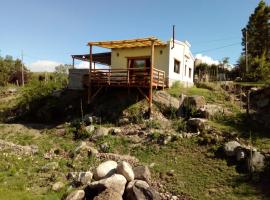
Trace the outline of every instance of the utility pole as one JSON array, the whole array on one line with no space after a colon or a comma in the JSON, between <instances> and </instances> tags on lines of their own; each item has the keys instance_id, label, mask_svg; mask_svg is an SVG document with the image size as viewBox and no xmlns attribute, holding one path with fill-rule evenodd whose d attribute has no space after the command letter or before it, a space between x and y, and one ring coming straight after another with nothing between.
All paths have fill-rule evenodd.
<instances>
[{"instance_id":1,"label":"utility pole","mask_svg":"<svg viewBox=\"0 0 270 200\"><path fill-rule=\"evenodd\" d=\"M249 71L248 66L248 33L246 28L245 33L245 59L246 69L246 73Z\"/></svg>"},{"instance_id":2,"label":"utility pole","mask_svg":"<svg viewBox=\"0 0 270 200\"><path fill-rule=\"evenodd\" d=\"M23 58L23 51L22 49L21 56L21 81L23 87L24 85L24 71Z\"/></svg>"}]
</instances>

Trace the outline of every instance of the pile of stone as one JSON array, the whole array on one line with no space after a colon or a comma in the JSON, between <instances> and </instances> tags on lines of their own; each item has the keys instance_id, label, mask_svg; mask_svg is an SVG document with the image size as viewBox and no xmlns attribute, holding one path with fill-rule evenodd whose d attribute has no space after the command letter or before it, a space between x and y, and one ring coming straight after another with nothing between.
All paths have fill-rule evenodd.
<instances>
[{"instance_id":1,"label":"pile of stone","mask_svg":"<svg viewBox=\"0 0 270 200\"><path fill-rule=\"evenodd\" d=\"M95 169L91 172L92 171L84 172L73 172L68 174L67 178L72 181L72 186L81 188L70 193L66 198L66 200L80 200L84 199L89 200L110 200L108 199L119 200L125 199L132 200L155 200L160 199L160 195L154 188L150 186L150 182L151 176L149 169L145 166L138 166L133 168L128 162L124 161L116 162L112 160L109 160L102 163ZM52 187L57 188L57 185Z\"/></svg>"},{"instance_id":2,"label":"pile of stone","mask_svg":"<svg viewBox=\"0 0 270 200\"><path fill-rule=\"evenodd\" d=\"M225 143L223 148L224 150L225 156L230 160L234 160L236 165L242 168L240 168L242 172L250 172L252 173L263 172L265 168L265 155L258 151L254 147L243 145L236 141L232 141Z\"/></svg>"}]
</instances>

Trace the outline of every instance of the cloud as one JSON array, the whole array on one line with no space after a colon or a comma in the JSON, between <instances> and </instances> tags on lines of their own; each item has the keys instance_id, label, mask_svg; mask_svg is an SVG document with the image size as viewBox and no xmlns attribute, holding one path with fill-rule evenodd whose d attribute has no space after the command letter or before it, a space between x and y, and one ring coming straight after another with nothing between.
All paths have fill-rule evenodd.
<instances>
[{"instance_id":1,"label":"cloud","mask_svg":"<svg viewBox=\"0 0 270 200\"><path fill-rule=\"evenodd\" d=\"M214 64L218 65L220 62L217 60L215 60L212 58L211 57L200 54L196 54L195 58L198 59L202 60L202 63L205 63L210 65Z\"/></svg>"},{"instance_id":2,"label":"cloud","mask_svg":"<svg viewBox=\"0 0 270 200\"><path fill-rule=\"evenodd\" d=\"M30 71L35 72L52 72L54 71L56 66L57 66L63 63L60 63L55 61L45 60L40 60L36 61L27 65L27 67Z\"/></svg>"}]
</instances>

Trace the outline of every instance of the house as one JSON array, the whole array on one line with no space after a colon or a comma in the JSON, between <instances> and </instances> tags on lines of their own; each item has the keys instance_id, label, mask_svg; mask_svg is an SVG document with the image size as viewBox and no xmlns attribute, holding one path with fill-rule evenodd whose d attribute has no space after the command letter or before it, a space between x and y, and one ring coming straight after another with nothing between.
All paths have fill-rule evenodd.
<instances>
[{"instance_id":1,"label":"house","mask_svg":"<svg viewBox=\"0 0 270 200\"><path fill-rule=\"evenodd\" d=\"M154 37L136 39L93 42L88 43L90 50L89 54L79 55L72 55L73 61L73 69L70 69L69 74L69 83L68 87L71 89L79 89L85 87L87 87L91 96L95 96L96 93L92 91L94 86L97 93L101 87L135 87L142 91L141 89L150 90L146 96L152 102L152 88L163 89L166 87L170 87L174 82L179 81L186 86L193 86L194 62L194 58L190 50L191 45L187 41L183 42L176 40L169 40L168 42L164 42ZM75 59L89 62L89 70L85 69L74 69L74 61ZM93 54L92 50L93 46L109 49L111 50L109 52ZM96 63L108 66L107 68L99 69L96 67Z\"/></svg>"}]
</instances>

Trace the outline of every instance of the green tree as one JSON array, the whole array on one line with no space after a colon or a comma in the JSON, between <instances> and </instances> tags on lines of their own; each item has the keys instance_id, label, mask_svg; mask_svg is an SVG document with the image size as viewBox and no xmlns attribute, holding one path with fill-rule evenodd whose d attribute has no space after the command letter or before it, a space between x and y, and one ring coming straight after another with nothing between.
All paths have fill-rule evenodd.
<instances>
[{"instance_id":1,"label":"green tree","mask_svg":"<svg viewBox=\"0 0 270 200\"><path fill-rule=\"evenodd\" d=\"M249 72L247 73L246 71L244 59L246 59L241 56L238 63L238 69L241 70L241 74L243 74L245 78L257 80L262 80L268 77L261 73L262 69L267 67L266 62L270 60L270 23L269 25L270 17L270 7L262 0L261 0L258 5L255 9L253 13L250 15L249 20L245 28L242 29L242 35L243 55L245 55L246 49L246 32L247 34L248 54L248 58ZM263 71L267 72L269 70L263 70ZM260 61L258 60L263 59ZM264 67L261 66L264 65Z\"/></svg>"}]
</instances>

